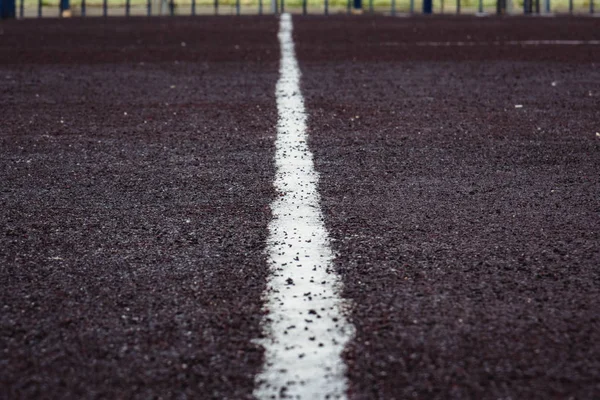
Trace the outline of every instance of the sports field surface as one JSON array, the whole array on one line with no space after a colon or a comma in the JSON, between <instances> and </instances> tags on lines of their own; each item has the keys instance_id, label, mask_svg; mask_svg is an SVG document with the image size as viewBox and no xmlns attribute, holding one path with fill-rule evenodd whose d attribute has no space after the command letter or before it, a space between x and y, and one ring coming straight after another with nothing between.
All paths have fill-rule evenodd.
<instances>
[{"instance_id":1,"label":"sports field surface","mask_svg":"<svg viewBox=\"0 0 600 400\"><path fill-rule=\"evenodd\" d=\"M261 399L281 397L379 399L600 399L600 18L310 16L285 16L74 19L49 19L1 22L0 30L0 399Z\"/></svg>"}]
</instances>

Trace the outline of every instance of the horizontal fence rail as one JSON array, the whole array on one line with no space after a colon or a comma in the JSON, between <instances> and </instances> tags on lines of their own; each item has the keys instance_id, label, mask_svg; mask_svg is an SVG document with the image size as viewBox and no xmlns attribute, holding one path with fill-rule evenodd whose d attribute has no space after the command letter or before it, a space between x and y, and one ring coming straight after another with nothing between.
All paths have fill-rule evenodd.
<instances>
[{"instance_id":1,"label":"horizontal fence rail","mask_svg":"<svg viewBox=\"0 0 600 400\"><path fill-rule=\"evenodd\" d=\"M279 14L287 11L298 14L367 13L377 13L389 15L404 14L509 14L594 14L597 0L45 0L44 0L0 0L0 19L40 17L74 17L145 16L206 15Z\"/></svg>"}]
</instances>

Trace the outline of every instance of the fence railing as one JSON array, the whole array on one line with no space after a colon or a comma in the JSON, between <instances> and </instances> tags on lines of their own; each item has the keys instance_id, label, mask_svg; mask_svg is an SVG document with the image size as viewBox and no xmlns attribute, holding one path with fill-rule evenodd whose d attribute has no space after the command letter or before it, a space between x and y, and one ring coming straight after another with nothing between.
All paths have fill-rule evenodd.
<instances>
[{"instance_id":1,"label":"fence railing","mask_svg":"<svg viewBox=\"0 0 600 400\"><path fill-rule=\"evenodd\" d=\"M277 14L286 11L302 14L361 13L381 13L389 15L404 14L548 14L568 14L595 13L595 0L0 0L0 18L63 17L112 16L205 15Z\"/></svg>"}]
</instances>

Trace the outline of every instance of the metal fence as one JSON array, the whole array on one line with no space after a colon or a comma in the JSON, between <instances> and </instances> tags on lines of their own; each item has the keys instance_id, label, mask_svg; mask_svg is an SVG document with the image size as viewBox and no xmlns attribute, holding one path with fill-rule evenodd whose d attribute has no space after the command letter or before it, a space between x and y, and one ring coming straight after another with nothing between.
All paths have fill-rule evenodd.
<instances>
[{"instance_id":1,"label":"metal fence","mask_svg":"<svg viewBox=\"0 0 600 400\"><path fill-rule=\"evenodd\" d=\"M286 11L302 14L361 13L380 13L389 15L404 14L539 14L595 14L595 0L0 0L0 18L67 17L151 16L160 15L172 16L179 15L208 15L276 14Z\"/></svg>"}]
</instances>

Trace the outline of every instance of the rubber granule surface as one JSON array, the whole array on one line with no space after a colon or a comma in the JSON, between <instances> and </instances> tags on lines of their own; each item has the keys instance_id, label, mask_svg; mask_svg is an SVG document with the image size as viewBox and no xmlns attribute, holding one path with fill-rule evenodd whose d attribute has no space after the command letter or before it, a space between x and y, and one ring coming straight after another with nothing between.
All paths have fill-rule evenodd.
<instances>
[{"instance_id":1,"label":"rubber granule surface","mask_svg":"<svg viewBox=\"0 0 600 400\"><path fill-rule=\"evenodd\" d=\"M249 398L263 357L262 349L250 341L260 335L261 299L267 276L265 245L272 193L275 122L275 83L278 77L277 20L252 18L236 21L218 18L178 19L47 20L6 22L0 46L0 100L3 118L0 139L0 304L1 390L3 398L123 398Z\"/></svg>"},{"instance_id":2,"label":"rubber granule surface","mask_svg":"<svg viewBox=\"0 0 600 400\"><path fill-rule=\"evenodd\" d=\"M416 46L417 42L567 39L598 40L600 21L591 19L448 19L338 18L327 20L295 18L295 37L309 116L310 141L318 171L326 224L335 242L336 266L344 281L344 296L354 302L351 318L358 332L345 353L353 399L443 399L452 398L501 399L592 399L600 397L600 212L600 139L595 135L600 126L600 53L597 46L524 46L438 47ZM404 46L389 46L390 42L405 42Z\"/></svg>"},{"instance_id":3,"label":"rubber granule surface","mask_svg":"<svg viewBox=\"0 0 600 400\"><path fill-rule=\"evenodd\" d=\"M309 144L315 156L323 213L337 256L335 265L344 282L343 296L354 305L349 316L357 332L344 354L350 383L349 398L595 399L600 397L600 275L600 113L600 45L551 45L551 40L600 41L600 20L591 18L403 18L329 16L294 19L294 34L309 122ZM270 17L39 20L3 22L0 46L0 283L0 390L6 398L250 398L264 351L252 339L261 337L262 301L268 273L265 246L274 191L275 83L278 77L277 19Z\"/></svg>"}]
</instances>

